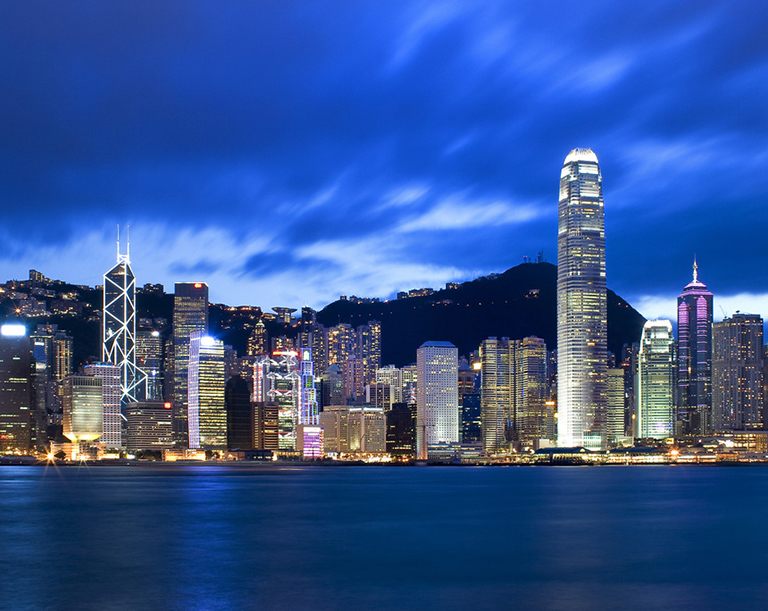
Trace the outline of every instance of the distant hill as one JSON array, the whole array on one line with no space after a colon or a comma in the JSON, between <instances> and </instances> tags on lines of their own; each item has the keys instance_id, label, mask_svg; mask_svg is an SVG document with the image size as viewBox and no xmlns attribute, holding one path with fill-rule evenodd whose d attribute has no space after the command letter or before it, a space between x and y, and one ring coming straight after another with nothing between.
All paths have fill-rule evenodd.
<instances>
[{"instance_id":1,"label":"distant hill","mask_svg":"<svg viewBox=\"0 0 768 611\"><path fill-rule=\"evenodd\" d=\"M519 339L531 335L544 338L549 349L556 348L556 266L549 263L525 263L498 274L463 283L456 288L435 291L432 295L371 303L357 303L347 300L337 300L318 312L318 321L327 327L346 322L356 327L374 319L382 322L382 364L404 365L415 362L417 348L424 342L430 340L450 341L458 347L461 355L477 349L482 340L492 336ZM639 341L645 318L620 297L608 289L608 349L619 356L623 344Z\"/></svg>"}]
</instances>

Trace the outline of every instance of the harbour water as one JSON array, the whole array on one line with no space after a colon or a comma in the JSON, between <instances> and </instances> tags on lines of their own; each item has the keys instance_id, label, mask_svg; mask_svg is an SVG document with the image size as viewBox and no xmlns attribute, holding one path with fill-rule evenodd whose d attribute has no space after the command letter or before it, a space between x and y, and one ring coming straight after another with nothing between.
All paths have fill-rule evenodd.
<instances>
[{"instance_id":1,"label":"harbour water","mask_svg":"<svg viewBox=\"0 0 768 611\"><path fill-rule=\"evenodd\" d=\"M124 467L0 467L0 609L463 609L768 609L768 467L623 466L583 467L474 467L458 468L266 466L181 466L157 465Z\"/></svg>"}]
</instances>

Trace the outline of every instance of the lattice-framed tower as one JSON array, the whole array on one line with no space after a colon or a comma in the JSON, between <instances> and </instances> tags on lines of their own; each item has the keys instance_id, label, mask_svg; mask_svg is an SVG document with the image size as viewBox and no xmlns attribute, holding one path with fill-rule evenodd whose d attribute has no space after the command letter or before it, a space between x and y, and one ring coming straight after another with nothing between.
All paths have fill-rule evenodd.
<instances>
[{"instance_id":1,"label":"lattice-framed tower","mask_svg":"<svg viewBox=\"0 0 768 611\"><path fill-rule=\"evenodd\" d=\"M145 395L146 374L136 365L135 341L136 335L136 292L135 277L130 266L129 247L129 240L127 240L125 255L120 253L119 227L118 229L117 250L117 264L104 275L102 330L102 358L104 362L112 364L120 368L120 385L121 405L142 400Z\"/></svg>"}]
</instances>

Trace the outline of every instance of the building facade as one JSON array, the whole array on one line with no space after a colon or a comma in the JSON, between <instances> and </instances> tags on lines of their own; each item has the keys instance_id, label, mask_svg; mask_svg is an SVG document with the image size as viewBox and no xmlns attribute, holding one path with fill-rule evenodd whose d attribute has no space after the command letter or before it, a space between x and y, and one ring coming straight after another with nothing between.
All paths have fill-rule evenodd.
<instances>
[{"instance_id":1,"label":"building facade","mask_svg":"<svg viewBox=\"0 0 768 611\"><path fill-rule=\"evenodd\" d=\"M676 419L675 404L676 386L675 382L676 364L675 344L671 322L666 320L646 321L643 329L639 351L637 381L635 386L636 408L636 437L642 439L648 438L663 439L675 436L675 425Z\"/></svg>"},{"instance_id":2,"label":"building facade","mask_svg":"<svg viewBox=\"0 0 768 611\"><path fill-rule=\"evenodd\" d=\"M419 458L426 459L429 446L440 444L454 444L459 442L458 377L458 350L451 342L431 341L421 345L417 352L417 377L418 381L416 389L417 419L417 443Z\"/></svg>"},{"instance_id":3,"label":"building facade","mask_svg":"<svg viewBox=\"0 0 768 611\"><path fill-rule=\"evenodd\" d=\"M188 430L189 447L193 449L225 449L227 445L227 419L225 403L225 382L224 349L223 343L198 330L191 332L189 346L188 377Z\"/></svg>"},{"instance_id":4,"label":"building facade","mask_svg":"<svg viewBox=\"0 0 768 611\"><path fill-rule=\"evenodd\" d=\"M694 261L692 282L687 285L678 297L678 357L677 380L677 434L682 436L703 435L711 433L713 429L712 396L712 349L713 295L698 278L698 267Z\"/></svg>"},{"instance_id":5,"label":"building facade","mask_svg":"<svg viewBox=\"0 0 768 611\"><path fill-rule=\"evenodd\" d=\"M566 447L584 446L594 450L606 447L605 422L607 364L607 307L604 218L602 179L597 157L590 149L576 148L566 157L561 173L558 212L557 338L557 363L558 445Z\"/></svg>"}]
</instances>

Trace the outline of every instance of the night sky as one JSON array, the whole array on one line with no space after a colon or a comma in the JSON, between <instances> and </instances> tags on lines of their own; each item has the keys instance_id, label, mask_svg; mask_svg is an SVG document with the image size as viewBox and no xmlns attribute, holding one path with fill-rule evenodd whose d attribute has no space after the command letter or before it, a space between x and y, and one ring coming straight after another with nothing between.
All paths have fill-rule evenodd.
<instances>
[{"instance_id":1,"label":"night sky","mask_svg":"<svg viewBox=\"0 0 768 611\"><path fill-rule=\"evenodd\" d=\"M674 316L674 299L689 280L695 253L701 278L715 294L716 318L739 309L768 316L768 266L764 243L768 216L768 7L767 1L494 1L434 2L396 1L39 1L0 2L0 280L27 277L29 268L76 283L96 285L115 260L115 225L130 225L132 265L139 284L207 281L212 301L239 304L321 307L342 293L387 298L400 291L504 271L543 250L545 259L555 263L559 172L566 154L575 147L591 147L599 158L604 179L608 285L647 316Z\"/></svg>"}]
</instances>

